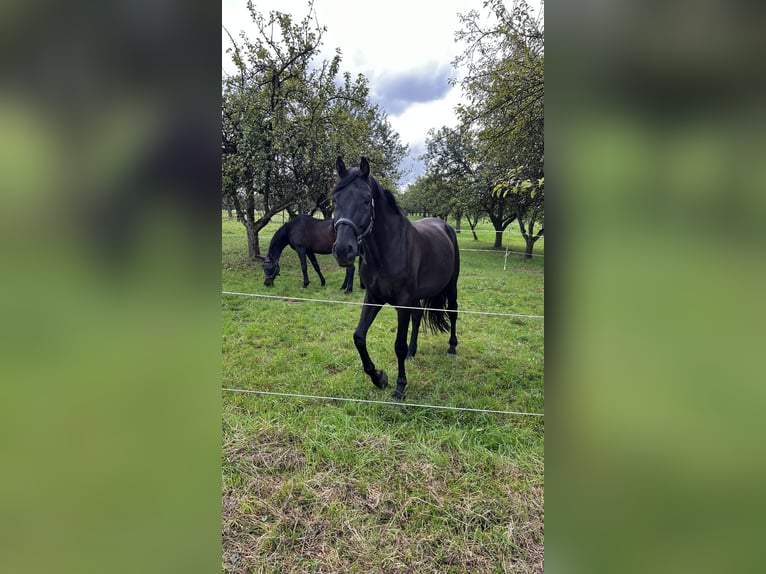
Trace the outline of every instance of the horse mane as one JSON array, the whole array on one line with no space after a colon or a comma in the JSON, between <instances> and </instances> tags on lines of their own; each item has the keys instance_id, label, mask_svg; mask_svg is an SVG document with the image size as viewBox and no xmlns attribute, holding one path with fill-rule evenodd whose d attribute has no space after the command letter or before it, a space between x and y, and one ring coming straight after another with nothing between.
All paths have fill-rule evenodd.
<instances>
[{"instance_id":1,"label":"horse mane","mask_svg":"<svg viewBox=\"0 0 766 574\"><path fill-rule=\"evenodd\" d=\"M382 186L376 178L370 174L368 177L372 184L373 191L381 194L386 200L389 206L395 211L406 217L406 215L402 209L398 204L392 192ZM345 176L336 183L327 193L328 198L332 199L334 192L350 184L359 174L359 168L354 167L347 169Z\"/></svg>"},{"instance_id":2,"label":"horse mane","mask_svg":"<svg viewBox=\"0 0 766 574\"><path fill-rule=\"evenodd\" d=\"M384 187L372 176L369 177L373 184L374 189L384 197L391 208L401 214L401 215L407 217L402 209L398 204L392 192Z\"/></svg>"}]
</instances>

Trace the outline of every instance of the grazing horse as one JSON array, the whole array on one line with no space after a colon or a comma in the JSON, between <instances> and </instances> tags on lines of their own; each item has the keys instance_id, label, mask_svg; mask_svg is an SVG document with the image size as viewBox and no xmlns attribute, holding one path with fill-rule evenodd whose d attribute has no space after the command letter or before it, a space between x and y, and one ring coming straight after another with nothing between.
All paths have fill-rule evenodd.
<instances>
[{"instance_id":1,"label":"grazing horse","mask_svg":"<svg viewBox=\"0 0 766 574\"><path fill-rule=\"evenodd\" d=\"M304 289L309 283L306 260L308 258L319 277L323 287L326 283L314 253L325 254L331 253L333 243L335 239L335 233L332 220L320 220L307 215L299 215L286 223L277 230L270 243L267 256L263 259L264 285L272 286L276 277L280 273L279 260L284 248L288 245L296 251L299 257L303 278ZM346 272L346 276L342 288L347 294L353 291L353 278L355 269L352 261Z\"/></svg>"},{"instance_id":2,"label":"grazing horse","mask_svg":"<svg viewBox=\"0 0 766 574\"><path fill-rule=\"evenodd\" d=\"M360 277L366 287L365 303L353 338L361 359L364 371L378 388L385 389L389 379L383 370L377 370L366 349L366 336L382 305L389 304L397 308L398 326L394 347L398 363L397 388L391 396L399 401L404 398L406 384L405 359L416 354L419 327L425 311L426 324L433 331L450 332L448 354L456 353L457 285L459 270L459 254L456 234L453 228L442 219L428 218L411 223L397 204L391 192L383 188L370 173L369 161L363 156L359 167L346 168L341 157L336 160L337 183L330 192L335 202L334 225L337 237L332 252L339 266L353 265L356 256L361 254ZM411 341L407 346L407 334L410 318L412 322Z\"/></svg>"}]
</instances>

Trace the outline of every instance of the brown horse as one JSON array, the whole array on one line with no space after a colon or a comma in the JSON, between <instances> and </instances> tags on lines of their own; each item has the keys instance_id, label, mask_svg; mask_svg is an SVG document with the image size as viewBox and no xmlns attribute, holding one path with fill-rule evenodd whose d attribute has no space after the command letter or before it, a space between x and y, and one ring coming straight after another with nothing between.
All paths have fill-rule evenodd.
<instances>
[{"instance_id":1,"label":"brown horse","mask_svg":"<svg viewBox=\"0 0 766 574\"><path fill-rule=\"evenodd\" d=\"M264 285L272 286L276 277L280 273L279 260L282 252L289 244L298 254L303 275L303 283L304 289L309 283L306 259L308 258L319 277L323 287L326 283L314 253L325 254L331 253L333 244L335 240L335 232L332 220L320 220L307 215L300 215L287 222L276 231L270 243L267 256L263 259ZM347 293L353 292L354 262L347 268L345 280L341 288Z\"/></svg>"}]
</instances>

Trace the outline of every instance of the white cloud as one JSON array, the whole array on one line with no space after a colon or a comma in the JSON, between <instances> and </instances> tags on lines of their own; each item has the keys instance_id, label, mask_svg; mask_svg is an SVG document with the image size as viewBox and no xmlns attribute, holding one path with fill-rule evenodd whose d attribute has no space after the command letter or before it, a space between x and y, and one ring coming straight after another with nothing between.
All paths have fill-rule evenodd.
<instances>
[{"instance_id":1,"label":"white cloud","mask_svg":"<svg viewBox=\"0 0 766 574\"><path fill-rule=\"evenodd\" d=\"M385 0L381 2L365 2L345 0L315 0L314 5L319 24L328 28L323 37L322 58L330 59L339 47L342 52L341 70L350 72L354 76L360 73L368 77L374 93L376 81L420 69L429 63L439 68L448 66L455 57L462 52L463 47L454 41L454 33L461 28L457 14L467 14L471 9L483 13L483 0ZM410 144L411 148L423 146L429 129L456 125L454 109L459 100L460 89L452 87L444 98L435 101L414 103L397 115L388 110L389 120L404 142ZM237 40L241 29L249 36L254 38L256 33L244 0L222 0L222 23ZM255 4L256 9L265 15L273 9L292 14L295 20L302 20L308 12L308 0L258 0ZM224 71L232 72L233 68L225 51L230 45L228 37L223 31Z\"/></svg>"},{"instance_id":2,"label":"white cloud","mask_svg":"<svg viewBox=\"0 0 766 574\"><path fill-rule=\"evenodd\" d=\"M429 129L433 128L438 129L445 125L452 127L458 122L455 116L454 109L460 99L460 91L459 87L452 87L444 98L426 103L414 103L398 116L389 116L389 120L392 126L399 134L402 140L412 146L424 142Z\"/></svg>"},{"instance_id":3,"label":"white cloud","mask_svg":"<svg viewBox=\"0 0 766 574\"><path fill-rule=\"evenodd\" d=\"M328 28L323 38L325 57L331 57L338 46L343 52L343 69L355 74L362 73L372 80L380 74L401 72L421 66L426 62L449 63L460 51L454 40L454 33L459 28L458 13L466 13L472 9L481 9L482 0L451 0L433 1L411 0L386 0L382 2L364 2L344 0L315 0L314 4L319 24ZM236 37L241 29L254 36L254 29L244 0L222 0L222 23ZM297 20L303 19L308 9L308 0L258 0L254 6L264 15L273 10L289 13ZM228 38L224 37L224 46L228 45Z\"/></svg>"}]
</instances>

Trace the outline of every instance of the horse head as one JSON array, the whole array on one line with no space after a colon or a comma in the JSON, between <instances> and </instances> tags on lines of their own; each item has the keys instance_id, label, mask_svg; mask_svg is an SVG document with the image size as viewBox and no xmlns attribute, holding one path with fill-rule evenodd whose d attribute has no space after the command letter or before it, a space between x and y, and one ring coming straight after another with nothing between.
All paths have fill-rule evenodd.
<instances>
[{"instance_id":1,"label":"horse head","mask_svg":"<svg viewBox=\"0 0 766 574\"><path fill-rule=\"evenodd\" d=\"M369 161L364 157L361 158L360 166L347 169L340 155L336 161L336 172L338 176L338 181L330 193L335 201L334 224L336 238L332 251L333 255L340 266L346 267L352 265L360 252L360 245L365 237L372 231L374 224L375 209L373 197L373 180L370 175Z\"/></svg>"},{"instance_id":2,"label":"horse head","mask_svg":"<svg viewBox=\"0 0 766 574\"><path fill-rule=\"evenodd\" d=\"M279 265L278 260L272 260L267 256L263 261L262 265L264 273L264 286L272 286L275 278L279 275L280 269Z\"/></svg>"}]
</instances>

